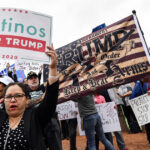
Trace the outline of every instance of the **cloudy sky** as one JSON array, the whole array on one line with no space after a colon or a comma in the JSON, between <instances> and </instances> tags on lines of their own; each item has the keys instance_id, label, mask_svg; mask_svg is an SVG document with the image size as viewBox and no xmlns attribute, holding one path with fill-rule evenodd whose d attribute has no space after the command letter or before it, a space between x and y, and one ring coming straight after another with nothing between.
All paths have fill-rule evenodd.
<instances>
[{"instance_id":1,"label":"cloudy sky","mask_svg":"<svg viewBox=\"0 0 150 150\"><path fill-rule=\"evenodd\" d=\"M150 14L150 0L0 0L0 7L5 7L18 8L35 11L53 16L53 31L52 40L56 49L62 46L89 34L92 30L92 29L100 24L105 23L109 25L132 14L132 10L136 10L138 18L145 36L146 41L149 47L150 47L150 22L149 18Z\"/></svg>"}]
</instances>

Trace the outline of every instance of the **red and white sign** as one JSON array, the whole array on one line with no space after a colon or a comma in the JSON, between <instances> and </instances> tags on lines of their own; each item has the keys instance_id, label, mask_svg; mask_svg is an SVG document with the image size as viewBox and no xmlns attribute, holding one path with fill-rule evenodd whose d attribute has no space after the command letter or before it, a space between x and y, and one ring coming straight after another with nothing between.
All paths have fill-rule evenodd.
<instances>
[{"instance_id":1,"label":"red and white sign","mask_svg":"<svg viewBox=\"0 0 150 150\"><path fill-rule=\"evenodd\" d=\"M1 8L0 11L0 59L5 59L7 58L3 56L15 56L19 61L24 60L34 61L42 63L49 63L50 61L49 57L45 54L46 48L47 45L48 47L51 43L52 25L52 17L50 16L30 11L11 8Z\"/></svg>"}]
</instances>

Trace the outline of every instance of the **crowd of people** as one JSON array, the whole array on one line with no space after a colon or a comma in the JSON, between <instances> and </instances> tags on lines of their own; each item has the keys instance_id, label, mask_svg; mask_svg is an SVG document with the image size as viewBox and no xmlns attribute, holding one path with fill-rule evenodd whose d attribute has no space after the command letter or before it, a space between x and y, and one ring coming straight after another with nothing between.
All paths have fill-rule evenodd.
<instances>
[{"instance_id":1,"label":"crowd of people","mask_svg":"<svg viewBox=\"0 0 150 150\"><path fill-rule=\"evenodd\" d=\"M15 68L13 68L13 72L9 70L9 63L6 67L8 76L0 76L0 149L3 150L48 150L62 150L62 140L67 138L70 142L70 150L77 150L76 142L77 130L77 119L72 119L60 121L58 119L56 108L59 90L59 81L57 69L57 55L52 45L46 53L46 54L51 57L51 63L49 66L49 76L46 83L40 84L41 72L38 74L32 71L28 72L26 80L25 78L22 83L18 82ZM101 117L98 113L95 104L99 104L114 101L116 105L114 109L120 107L123 113L130 133L134 133L143 132L143 129L139 126L135 116L132 109L128 102L131 99L146 93L150 90L149 78L145 78L140 81L137 81L133 88L130 83L113 88L101 91L72 100L77 103L76 104L79 110L79 114L82 119L84 129L87 140L87 147L84 148L87 150L99 150L99 140L103 143L106 149L107 150L114 150L112 132L104 133L102 125ZM121 150L127 150L127 146L124 139L121 131L114 132L118 147ZM150 144L150 123L145 125L145 126L148 143Z\"/></svg>"}]
</instances>

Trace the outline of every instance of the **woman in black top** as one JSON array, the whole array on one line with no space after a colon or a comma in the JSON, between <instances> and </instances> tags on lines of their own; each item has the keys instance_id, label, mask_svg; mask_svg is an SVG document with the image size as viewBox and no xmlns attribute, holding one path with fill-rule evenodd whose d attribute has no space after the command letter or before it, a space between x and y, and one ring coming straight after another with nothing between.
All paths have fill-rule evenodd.
<instances>
[{"instance_id":1,"label":"woman in black top","mask_svg":"<svg viewBox=\"0 0 150 150\"><path fill-rule=\"evenodd\" d=\"M48 122L54 113L56 108L58 94L57 61L57 56L55 51L52 46L47 48L51 51L47 52L47 53L50 57L51 55L50 75L48 81L45 95L39 107L30 109L26 109L26 107L29 101L29 97L28 93L26 89L26 86L21 83L12 83L7 86L4 91L4 100L0 99L0 104L3 100L5 104L6 111L0 110L0 149L3 150L13 150L46 150L46 147L42 137L42 130Z\"/></svg>"}]
</instances>

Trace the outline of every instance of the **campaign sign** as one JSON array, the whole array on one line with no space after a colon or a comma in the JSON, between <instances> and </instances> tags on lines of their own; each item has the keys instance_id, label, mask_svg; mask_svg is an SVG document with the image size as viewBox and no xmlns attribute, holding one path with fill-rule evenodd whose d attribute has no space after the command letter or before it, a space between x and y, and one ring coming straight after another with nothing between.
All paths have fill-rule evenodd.
<instances>
[{"instance_id":1,"label":"campaign sign","mask_svg":"<svg viewBox=\"0 0 150 150\"><path fill-rule=\"evenodd\" d=\"M50 61L49 57L45 54L46 48L46 46L50 45L51 41L52 25L52 17L50 16L26 10L10 8L1 8L0 11L0 59L19 60L24 60L40 62L45 63L49 63Z\"/></svg>"}]
</instances>

